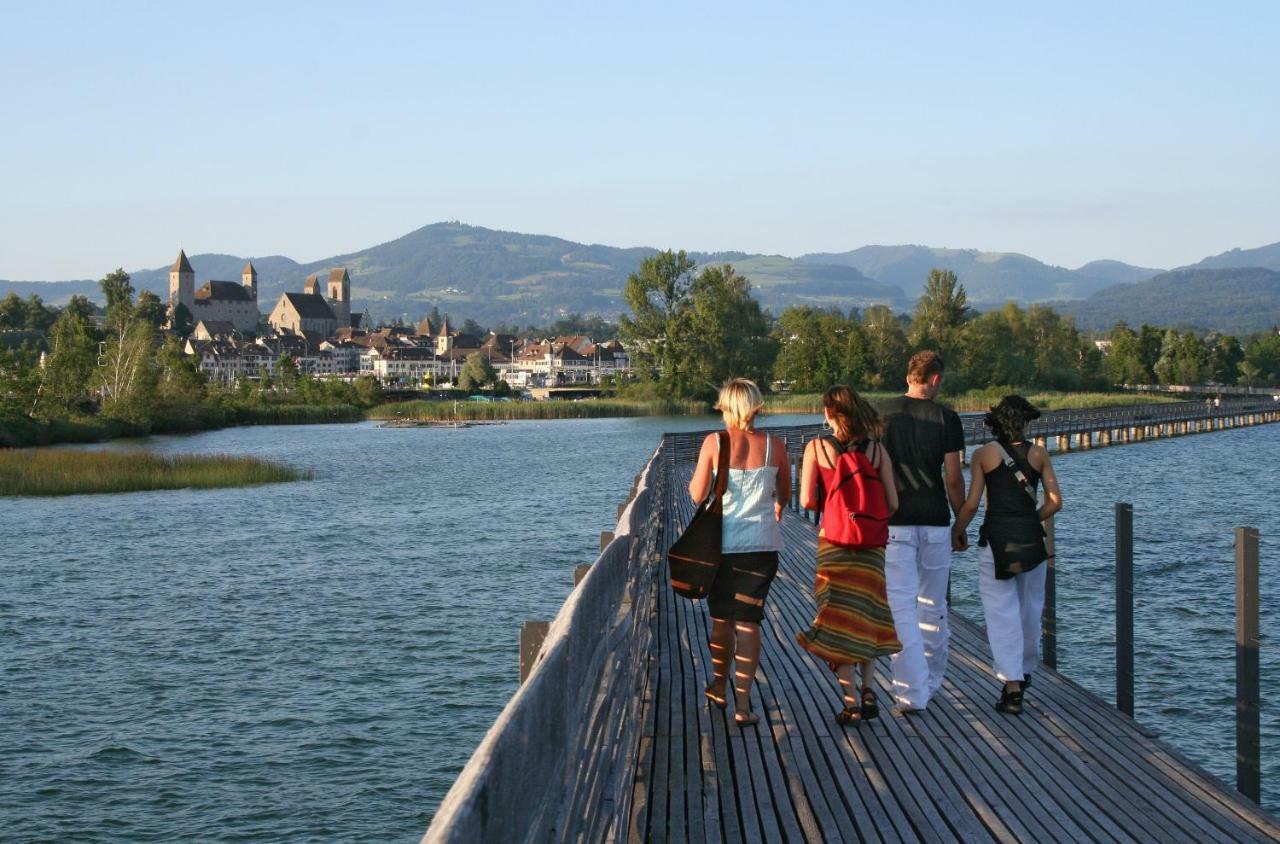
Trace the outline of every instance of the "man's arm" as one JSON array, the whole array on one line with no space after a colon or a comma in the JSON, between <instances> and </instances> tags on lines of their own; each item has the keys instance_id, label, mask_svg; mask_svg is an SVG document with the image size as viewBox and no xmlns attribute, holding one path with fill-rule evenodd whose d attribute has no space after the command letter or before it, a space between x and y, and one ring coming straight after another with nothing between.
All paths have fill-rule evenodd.
<instances>
[{"instance_id":1,"label":"man's arm","mask_svg":"<svg viewBox=\"0 0 1280 844\"><path fill-rule=\"evenodd\" d=\"M962 451L947 452L944 459L945 477L945 484L948 500L953 513L958 515L966 500L963 471L961 457Z\"/></svg>"}]
</instances>

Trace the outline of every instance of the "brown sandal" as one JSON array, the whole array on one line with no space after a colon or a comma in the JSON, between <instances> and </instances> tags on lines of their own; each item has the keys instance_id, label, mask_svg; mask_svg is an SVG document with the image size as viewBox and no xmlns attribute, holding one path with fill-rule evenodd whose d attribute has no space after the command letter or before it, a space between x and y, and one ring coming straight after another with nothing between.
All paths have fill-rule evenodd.
<instances>
[{"instance_id":1,"label":"brown sandal","mask_svg":"<svg viewBox=\"0 0 1280 844\"><path fill-rule=\"evenodd\" d=\"M718 695L714 691L717 682L713 679L712 682L705 687L704 694L709 700L719 708L723 710L727 707L727 697L725 691Z\"/></svg>"},{"instance_id":2,"label":"brown sandal","mask_svg":"<svg viewBox=\"0 0 1280 844\"><path fill-rule=\"evenodd\" d=\"M863 720L862 709L860 706L846 707L836 715L836 723L842 726L850 726L848 725L860 726Z\"/></svg>"}]
</instances>

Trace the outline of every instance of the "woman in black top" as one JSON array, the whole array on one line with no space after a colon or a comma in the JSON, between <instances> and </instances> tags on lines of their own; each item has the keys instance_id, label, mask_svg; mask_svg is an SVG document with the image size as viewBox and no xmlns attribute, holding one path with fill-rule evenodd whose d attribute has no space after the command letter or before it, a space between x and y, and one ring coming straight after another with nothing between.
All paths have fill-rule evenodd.
<instances>
[{"instance_id":1,"label":"woman in black top","mask_svg":"<svg viewBox=\"0 0 1280 844\"><path fill-rule=\"evenodd\" d=\"M953 526L953 547L962 548L967 544L966 530L987 490L987 508L978 543L979 582L995 674L1004 685L997 709L1010 714L1021 714L1024 684L1030 682L1030 674L1038 662L1046 567L1041 564L1052 554L1046 547L1042 522L1060 510L1063 502L1047 450L1025 441L1026 425L1041 415L1025 398L1011 394L990 410L985 420L996 438L973 453L969 494ZM1037 485L1043 486L1043 505L1036 496Z\"/></svg>"}]
</instances>

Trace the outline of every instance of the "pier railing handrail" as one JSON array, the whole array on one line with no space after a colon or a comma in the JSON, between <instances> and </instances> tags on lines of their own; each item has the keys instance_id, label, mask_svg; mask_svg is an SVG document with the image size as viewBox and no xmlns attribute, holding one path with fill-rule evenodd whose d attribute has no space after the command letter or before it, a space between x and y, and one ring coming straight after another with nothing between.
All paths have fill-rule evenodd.
<instances>
[{"instance_id":1,"label":"pier railing handrail","mask_svg":"<svg viewBox=\"0 0 1280 844\"><path fill-rule=\"evenodd\" d=\"M441 804L423 842L542 841L557 839L571 820L573 827L617 835L624 830L631 798L643 692L636 684L644 679L653 633L648 624L663 512L662 475L665 465L658 447L638 479L634 496L621 512L615 534L565 602L547 633L532 671L485 736ZM598 747L607 733L610 751Z\"/></svg>"},{"instance_id":2,"label":"pier railing handrail","mask_svg":"<svg viewBox=\"0 0 1280 844\"><path fill-rule=\"evenodd\" d=\"M1029 426L1028 436L1036 439L1093 430L1164 424L1213 418L1255 411L1276 410L1276 404L1268 397L1225 400L1220 407L1211 407L1204 400L1082 409L1066 409L1046 412ZM805 444L822 433L821 425L768 426L767 420L760 426L782 438L792 459L798 459ZM665 434L669 449L667 462L682 463L694 460L708 430ZM991 433L983 424L982 414L965 413L961 415L967 445L979 445L992 439Z\"/></svg>"}]
</instances>

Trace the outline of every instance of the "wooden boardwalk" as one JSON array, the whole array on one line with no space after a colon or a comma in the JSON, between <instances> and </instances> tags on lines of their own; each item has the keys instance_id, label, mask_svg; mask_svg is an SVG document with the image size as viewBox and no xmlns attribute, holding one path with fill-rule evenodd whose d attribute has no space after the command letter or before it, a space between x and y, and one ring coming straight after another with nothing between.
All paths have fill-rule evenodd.
<instances>
[{"instance_id":1,"label":"wooden boardwalk","mask_svg":"<svg viewBox=\"0 0 1280 844\"><path fill-rule=\"evenodd\" d=\"M653 622L656 646L649 660L627 838L651 841L859 841L1153 841L1232 842L1280 840L1280 825L1268 814L1158 740L1107 703L1047 668L1037 672L1022 717L1003 716L992 709L999 687L992 673L983 629L952 614L952 647L947 680L924 714L898 715L891 708L885 659L879 673L881 717L859 727L841 728L832 720L841 703L834 674L795 644L793 636L811 623L816 533L812 525L788 510L784 524L787 547L766 608L761 664L753 694L753 709L762 716L758 726L741 728L701 695L710 675L706 605L681 599L660 583ZM662 548L692 513L682 482L690 466L675 471L666 491Z\"/></svg>"}]
</instances>

